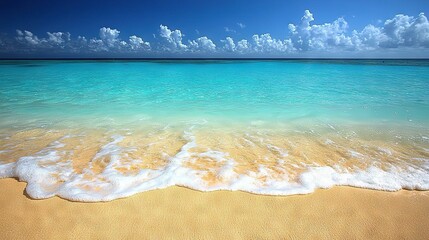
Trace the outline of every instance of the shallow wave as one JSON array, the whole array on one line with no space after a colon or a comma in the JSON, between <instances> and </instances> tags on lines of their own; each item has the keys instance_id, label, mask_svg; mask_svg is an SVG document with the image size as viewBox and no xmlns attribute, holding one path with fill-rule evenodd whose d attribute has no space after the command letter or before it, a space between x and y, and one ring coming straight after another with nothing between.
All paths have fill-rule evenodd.
<instances>
[{"instance_id":1,"label":"shallow wave","mask_svg":"<svg viewBox=\"0 0 429 240\"><path fill-rule=\"evenodd\" d=\"M289 158L293 153L261 137L247 134L242 138L242 146L244 150L261 145L265 146L268 151L275 155L275 161L255 162L251 168L243 168L241 163L228 152L200 147L195 136L191 127L181 135L182 145L174 154L162 153L161 157L166 161L154 167L142 167L143 159L134 156L138 149L121 145L128 137L121 135L112 135L110 140L101 145L85 167L78 171L73 160L69 157L76 149L66 149L66 141L80 136L66 135L58 138L34 154L21 157L15 162L0 164L0 178L15 177L28 183L26 191L31 198L42 199L57 196L74 201L94 202L99 201L109 201L130 196L142 192L174 186L182 186L201 191L211 191L220 190L243 191L257 194L276 195L309 194L319 188L329 188L340 185L390 191L397 191L402 189L417 190L429 190L429 158L413 158L413 163L392 163L380 164L376 161L371 161L363 167L358 167L338 161L331 164L312 162L290 162ZM364 154L348 149L349 158L355 158L357 162L364 161ZM378 147L380 154L393 157L392 149ZM332 146L337 143L327 138L324 144ZM155 138L162 140L161 135Z\"/></svg>"}]
</instances>

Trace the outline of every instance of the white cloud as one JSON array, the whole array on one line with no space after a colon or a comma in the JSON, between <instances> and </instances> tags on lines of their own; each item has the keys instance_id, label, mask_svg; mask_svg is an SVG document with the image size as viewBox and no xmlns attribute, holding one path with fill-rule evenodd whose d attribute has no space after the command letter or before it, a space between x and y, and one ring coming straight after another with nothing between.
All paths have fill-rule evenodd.
<instances>
[{"instance_id":1,"label":"white cloud","mask_svg":"<svg viewBox=\"0 0 429 240\"><path fill-rule=\"evenodd\" d=\"M210 39L205 36L198 38L195 40L189 41L189 47L191 51L200 51L205 52L203 51L213 52L216 50L216 46L211 39Z\"/></svg>"},{"instance_id":2,"label":"white cloud","mask_svg":"<svg viewBox=\"0 0 429 240\"><path fill-rule=\"evenodd\" d=\"M2 39L3 52L8 51L22 52L37 51L43 52L47 49L60 52L85 53L97 52L114 53L128 53L142 51L149 54L182 53L192 54L197 53L215 54L220 53L248 54L252 56L267 56L271 55L286 56L290 54L298 55L307 52L316 56L321 53L327 56L333 53L350 54L394 52L402 53L419 53L418 56L423 56L422 53L429 53L429 22L425 14L421 12L417 17L400 14L374 25L368 25L359 30L350 30L347 21L341 17L331 22L315 24L316 20L310 11L306 10L300 21L296 24L286 25L290 33L282 38L275 38L270 33L260 34L255 34L250 38L237 41L230 37L219 40L219 48L215 41L205 36L194 39L185 40L185 36L179 29L172 30L165 26L160 24L159 37L154 35L155 47L138 36L133 35L121 40L119 29L105 27L99 28L99 37L90 39L82 36L72 39L69 32L49 32L43 37L39 37L27 30L16 30L16 36L12 39ZM237 29L242 29L246 27L244 23L237 23ZM231 28L225 27L226 32L236 32Z\"/></svg>"},{"instance_id":3,"label":"white cloud","mask_svg":"<svg viewBox=\"0 0 429 240\"><path fill-rule=\"evenodd\" d=\"M236 46L236 50L239 52L243 53L248 51L250 47L248 41L245 39L241 39L243 40L238 41Z\"/></svg>"},{"instance_id":4,"label":"white cloud","mask_svg":"<svg viewBox=\"0 0 429 240\"><path fill-rule=\"evenodd\" d=\"M268 33L260 35L253 35L252 39L252 43L253 49L256 52L268 53L275 52L290 52L294 50L294 48L291 39L281 40L270 37L272 36Z\"/></svg>"},{"instance_id":5,"label":"white cloud","mask_svg":"<svg viewBox=\"0 0 429 240\"><path fill-rule=\"evenodd\" d=\"M429 47L429 23L424 13L420 13L418 17L414 17L401 14L396 15L394 18L386 20L382 26L378 27L371 25L367 25L361 32L353 31L353 41L358 50L372 50L380 48L416 47Z\"/></svg>"},{"instance_id":6,"label":"white cloud","mask_svg":"<svg viewBox=\"0 0 429 240\"><path fill-rule=\"evenodd\" d=\"M187 47L186 45L182 43L183 34L182 34L180 30L177 30L171 31L168 27L161 24L160 27L160 37L166 40L168 46L164 46L165 50L175 51L180 50L186 49Z\"/></svg>"},{"instance_id":7,"label":"white cloud","mask_svg":"<svg viewBox=\"0 0 429 240\"><path fill-rule=\"evenodd\" d=\"M229 52L235 52L241 54L251 52L251 50L249 42L245 39L243 39L239 41L236 43L234 41L231 37L226 37L226 39L220 41L224 44L223 49L224 51Z\"/></svg>"},{"instance_id":8,"label":"white cloud","mask_svg":"<svg viewBox=\"0 0 429 240\"><path fill-rule=\"evenodd\" d=\"M16 30L17 35L16 39L21 42L26 44L33 45L33 46L38 45L44 41L40 40L39 39L39 38L31 32L26 30L22 31L20 30Z\"/></svg>"},{"instance_id":9,"label":"white cloud","mask_svg":"<svg viewBox=\"0 0 429 240\"><path fill-rule=\"evenodd\" d=\"M67 42L65 41L70 41L70 33L66 32L67 33L59 32L52 32L54 33L47 32L48 36L48 41L54 44L61 44Z\"/></svg>"},{"instance_id":10,"label":"white cloud","mask_svg":"<svg viewBox=\"0 0 429 240\"><path fill-rule=\"evenodd\" d=\"M109 47L113 47L118 43L120 31L116 29L112 29L107 27L102 27L101 29L100 27L99 33L100 39Z\"/></svg>"},{"instance_id":11,"label":"white cloud","mask_svg":"<svg viewBox=\"0 0 429 240\"><path fill-rule=\"evenodd\" d=\"M47 32L47 38L40 38L31 32L26 30L22 31L20 30L16 30L17 36L15 39L21 44L25 45L25 49L38 49L53 48L57 48L61 49L65 48L67 43L71 40L70 33L66 32Z\"/></svg>"},{"instance_id":12,"label":"white cloud","mask_svg":"<svg viewBox=\"0 0 429 240\"><path fill-rule=\"evenodd\" d=\"M87 43L87 39L83 36L78 36L78 42L83 43L81 44L86 44Z\"/></svg>"},{"instance_id":13,"label":"white cloud","mask_svg":"<svg viewBox=\"0 0 429 240\"><path fill-rule=\"evenodd\" d=\"M295 47L302 51L327 51L348 50L363 51L380 49L385 48L412 47L429 47L429 23L424 13L420 13L418 17L409 16L401 14L396 15L394 18L386 20L382 26L378 27L371 25L367 25L360 32L355 30L348 35L347 33L348 27L347 21L343 18L339 18L333 22L317 25L311 25L314 20L313 14L310 11L306 10L299 25L289 24L288 27L291 33L291 38Z\"/></svg>"},{"instance_id":14,"label":"white cloud","mask_svg":"<svg viewBox=\"0 0 429 240\"><path fill-rule=\"evenodd\" d=\"M106 52L110 51L117 52L123 50L124 50L125 52L127 43L124 41L120 40L119 36L120 32L119 30L107 27L103 27L99 29L99 39L95 38L93 38L88 41L86 41L86 37L82 37L78 39L82 44L86 44L87 42L87 46L90 51L99 52L106 51Z\"/></svg>"},{"instance_id":15,"label":"white cloud","mask_svg":"<svg viewBox=\"0 0 429 240\"><path fill-rule=\"evenodd\" d=\"M352 36L352 41L357 50L370 50L378 48L378 47L382 41L383 42L387 40L387 36L383 33L382 29L374 26L372 25L367 25L359 34L357 31L353 31Z\"/></svg>"},{"instance_id":16,"label":"white cloud","mask_svg":"<svg viewBox=\"0 0 429 240\"><path fill-rule=\"evenodd\" d=\"M221 40L222 43L224 43L224 45L223 49L229 52L234 52L236 50L236 46L233 39L230 37L226 37L226 39L225 40Z\"/></svg>"},{"instance_id":17,"label":"white cloud","mask_svg":"<svg viewBox=\"0 0 429 240\"><path fill-rule=\"evenodd\" d=\"M235 30L228 27L224 27L225 32L230 32L235 33L236 31Z\"/></svg>"},{"instance_id":18,"label":"white cloud","mask_svg":"<svg viewBox=\"0 0 429 240\"><path fill-rule=\"evenodd\" d=\"M302 51L309 51L313 50L320 51L336 49L348 49L353 48L352 40L351 37L346 35L346 32L348 28L348 24L344 18L339 18L331 23L326 23L318 25L316 24L313 25L311 24L314 20L313 14L309 10L305 10L304 15L301 19L301 23L299 25L289 24L288 27L291 34L291 39L295 48Z\"/></svg>"},{"instance_id":19,"label":"white cloud","mask_svg":"<svg viewBox=\"0 0 429 240\"><path fill-rule=\"evenodd\" d=\"M245 24L238 22L237 25L242 29L243 29L247 26Z\"/></svg>"},{"instance_id":20,"label":"white cloud","mask_svg":"<svg viewBox=\"0 0 429 240\"><path fill-rule=\"evenodd\" d=\"M161 44L161 50L172 52L216 52L216 46L214 42L206 36L200 37L194 40L188 40L188 46L183 41L184 34L178 29L174 30L170 30L167 26L160 25L160 37L165 40Z\"/></svg>"},{"instance_id":21,"label":"white cloud","mask_svg":"<svg viewBox=\"0 0 429 240\"><path fill-rule=\"evenodd\" d=\"M388 37L387 41L381 42L381 45L387 47L412 46L420 46L429 47L429 25L428 20L424 14L425 13L420 13L418 17L414 17L401 14L397 15L392 19L386 20L383 27L383 32Z\"/></svg>"},{"instance_id":22,"label":"white cloud","mask_svg":"<svg viewBox=\"0 0 429 240\"><path fill-rule=\"evenodd\" d=\"M134 35L129 37L129 44L132 50L142 49L146 49L146 50L150 49L150 43L148 42L146 42L141 38Z\"/></svg>"},{"instance_id":23,"label":"white cloud","mask_svg":"<svg viewBox=\"0 0 429 240\"><path fill-rule=\"evenodd\" d=\"M113 52L120 53L133 52L139 50L150 50L150 43L145 41L140 37L134 35L129 37L128 41L121 40L119 37L120 31L116 29L105 27L99 28L99 38L92 38L88 40L86 37L82 36L72 39L70 33L66 32L47 32L47 38L40 38L28 31L16 30L17 35L15 39L21 44L21 48L14 48L18 51L30 51L46 49L56 49L62 52L78 53L91 52Z\"/></svg>"},{"instance_id":24,"label":"white cloud","mask_svg":"<svg viewBox=\"0 0 429 240\"><path fill-rule=\"evenodd\" d=\"M103 41L104 40L98 39L90 39L88 43L88 45L89 49L96 52L103 51L108 51L108 46L107 48Z\"/></svg>"},{"instance_id":25,"label":"white cloud","mask_svg":"<svg viewBox=\"0 0 429 240\"><path fill-rule=\"evenodd\" d=\"M135 35L129 36L128 42L120 39L119 36L120 32L119 30L106 27L102 27L104 28L100 28L99 33L100 39L93 38L89 40L88 44L89 50L97 52L103 51L124 52L142 50L150 50L151 47L149 42L145 42L142 38ZM80 41L87 41L83 36Z\"/></svg>"}]
</instances>

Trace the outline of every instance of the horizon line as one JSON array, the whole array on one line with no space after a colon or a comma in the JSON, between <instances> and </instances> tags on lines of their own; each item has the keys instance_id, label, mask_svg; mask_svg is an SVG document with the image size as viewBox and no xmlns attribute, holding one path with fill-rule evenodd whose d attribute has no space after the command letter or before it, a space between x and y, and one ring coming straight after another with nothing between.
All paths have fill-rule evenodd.
<instances>
[{"instance_id":1,"label":"horizon line","mask_svg":"<svg viewBox=\"0 0 429 240\"><path fill-rule=\"evenodd\" d=\"M215 58L217 57L211 58L199 58L191 57L193 58L179 57L173 57L161 58L163 57L155 58L139 58L119 57L115 58L101 57L100 58L96 57L88 57L78 58L74 57L66 58L68 57L62 58L4 58L0 57L0 61L15 60L108 60L112 61L119 60L429 60L429 58L304 58L306 57L300 58Z\"/></svg>"}]
</instances>

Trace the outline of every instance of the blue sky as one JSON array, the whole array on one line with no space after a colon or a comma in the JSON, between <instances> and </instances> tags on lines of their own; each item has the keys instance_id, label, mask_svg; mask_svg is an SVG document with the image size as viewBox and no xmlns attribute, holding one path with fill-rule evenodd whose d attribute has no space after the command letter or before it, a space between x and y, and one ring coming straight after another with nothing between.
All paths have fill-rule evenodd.
<instances>
[{"instance_id":1,"label":"blue sky","mask_svg":"<svg viewBox=\"0 0 429 240\"><path fill-rule=\"evenodd\" d=\"M429 1L420 0L350 1L331 0L327 1L308 0L294 1L223 1L169 1L165 0L157 1L33 1L3 0L0 4L0 57L429 57L429 24L425 13L429 13Z\"/></svg>"}]
</instances>

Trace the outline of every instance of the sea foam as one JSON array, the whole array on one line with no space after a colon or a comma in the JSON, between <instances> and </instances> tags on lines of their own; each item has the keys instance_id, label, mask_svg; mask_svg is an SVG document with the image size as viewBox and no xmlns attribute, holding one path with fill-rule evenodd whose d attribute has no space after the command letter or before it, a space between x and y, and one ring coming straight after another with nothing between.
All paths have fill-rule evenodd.
<instances>
[{"instance_id":1,"label":"sea foam","mask_svg":"<svg viewBox=\"0 0 429 240\"><path fill-rule=\"evenodd\" d=\"M0 164L0 178L15 177L28 183L26 191L31 198L40 199L56 196L75 201L93 202L100 201L108 201L133 195L137 193L174 186L182 186L201 191L230 190L235 191L243 191L257 194L276 195L309 194L319 188L330 188L334 186L349 186L389 191L397 191L402 189L419 190L429 190L429 161L424 158L418 159L422 163L418 166L412 165L402 168L393 165L383 168L371 165L364 169L359 169L352 171L336 166L308 166L295 177L291 176L283 166L288 162L284 159L279 159L271 167L260 163L256 170L250 170L240 173L238 163L226 152L209 149L202 151L195 151L198 146L196 138L193 134L191 129L183 133L184 143L178 152L172 156L164 155L167 161L166 165L157 169L139 169L136 174L125 174L116 168L125 166L122 160L124 153L136 151L119 145L126 137L119 135L113 135L110 141L101 146L88 165L82 172L76 172L73 167L72 161L64 158L67 150L63 150L67 136L54 141L45 148L30 156L21 157L18 161L12 163ZM196 169L186 166L200 158L209 159L221 167L209 169ZM93 164L104 158L110 159L100 173L94 173ZM267 148L277 153L283 158L288 158L288 152L275 145L268 144ZM214 174L215 182L208 181L203 177L209 172ZM137 164L143 159L132 159L127 164Z\"/></svg>"}]
</instances>

